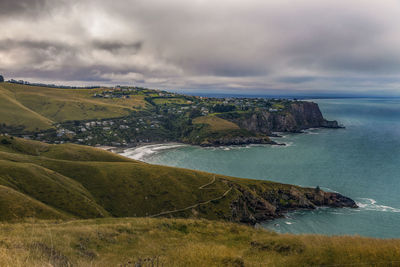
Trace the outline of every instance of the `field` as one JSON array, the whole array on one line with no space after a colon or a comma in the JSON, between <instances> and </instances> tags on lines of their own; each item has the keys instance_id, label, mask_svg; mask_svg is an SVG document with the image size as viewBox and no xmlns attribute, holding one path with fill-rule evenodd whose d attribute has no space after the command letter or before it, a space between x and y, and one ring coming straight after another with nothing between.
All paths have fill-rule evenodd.
<instances>
[{"instance_id":1,"label":"field","mask_svg":"<svg viewBox=\"0 0 400 267\"><path fill-rule=\"evenodd\" d=\"M97 98L92 98L93 94L103 91L105 89L63 89L43 87L6 83L0 83L0 123L16 126L24 125L28 131L41 130L52 128L54 123L72 120L78 120L97 119L119 117L130 114L130 112L146 105L143 95L134 95L127 99L111 98L113 99Z\"/></svg>"},{"instance_id":2,"label":"field","mask_svg":"<svg viewBox=\"0 0 400 267\"><path fill-rule=\"evenodd\" d=\"M397 266L400 262L400 240L383 240L349 236L333 237L314 235L282 235L261 229L230 223L204 220L178 219L125 218L121 219L107 219L64 221L41 221L12 224L6 223L0 224L0 266L69 266L73 265L84 266L290 266Z\"/></svg>"},{"instance_id":3,"label":"field","mask_svg":"<svg viewBox=\"0 0 400 267\"><path fill-rule=\"evenodd\" d=\"M154 98L153 100L155 104L159 105L166 104L187 104L187 100L186 100L182 98Z\"/></svg>"},{"instance_id":4,"label":"field","mask_svg":"<svg viewBox=\"0 0 400 267\"><path fill-rule=\"evenodd\" d=\"M209 130L214 131L234 130L240 129L239 126L229 121L219 118L215 116L204 116L196 118L193 121L194 124L206 124L209 126Z\"/></svg>"}]
</instances>

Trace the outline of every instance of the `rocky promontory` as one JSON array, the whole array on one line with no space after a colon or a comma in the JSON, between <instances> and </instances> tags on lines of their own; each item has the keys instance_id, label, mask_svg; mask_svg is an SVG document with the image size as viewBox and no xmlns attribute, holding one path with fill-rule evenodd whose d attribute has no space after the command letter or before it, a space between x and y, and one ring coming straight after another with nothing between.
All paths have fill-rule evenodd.
<instances>
[{"instance_id":1,"label":"rocky promontory","mask_svg":"<svg viewBox=\"0 0 400 267\"><path fill-rule=\"evenodd\" d=\"M273 132L291 132L295 133L310 128L317 128L321 127L326 128L341 128L337 121L329 121L324 118L317 103L305 101L296 101L287 106L288 107L281 111L273 111L261 110L250 113L246 113L242 114L238 113L225 113L218 116L235 123L241 128L252 132L261 133L268 135L273 135Z\"/></svg>"},{"instance_id":2,"label":"rocky promontory","mask_svg":"<svg viewBox=\"0 0 400 267\"><path fill-rule=\"evenodd\" d=\"M249 224L254 224L273 219L283 217L285 213L292 211L304 209L305 210L312 210L321 207L344 208L357 208L355 201L338 193L328 192L323 191L318 188L305 188L289 185L283 185L273 190L263 190L263 186L242 186L239 184L231 184L239 192L238 196L231 204L232 216L231 220L237 222Z\"/></svg>"},{"instance_id":3,"label":"rocky promontory","mask_svg":"<svg viewBox=\"0 0 400 267\"><path fill-rule=\"evenodd\" d=\"M305 101L289 101L280 109L257 109L250 111L237 111L218 113L208 117L210 122L214 125L203 124L194 126L190 133L182 138L181 142L204 146L223 146L236 145L259 144L277 144L268 137L277 136L276 132L284 132L299 133L306 129L313 128L342 128L337 121L330 121L325 119L317 103ZM217 129L222 128L221 124L231 128L229 129Z\"/></svg>"},{"instance_id":4,"label":"rocky promontory","mask_svg":"<svg viewBox=\"0 0 400 267\"><path fill-rule=\"evenodd\" d=\"M238 145L257 144L277 144L277 143L273 141L267 136L248 136L250 137L242 136L236 136L232 137L226 136L228 137L224 137L213 139L210 138L200 143L200 146L207 147L214 146L212 147L225 146Z\"/></svg>"}]
</instances>

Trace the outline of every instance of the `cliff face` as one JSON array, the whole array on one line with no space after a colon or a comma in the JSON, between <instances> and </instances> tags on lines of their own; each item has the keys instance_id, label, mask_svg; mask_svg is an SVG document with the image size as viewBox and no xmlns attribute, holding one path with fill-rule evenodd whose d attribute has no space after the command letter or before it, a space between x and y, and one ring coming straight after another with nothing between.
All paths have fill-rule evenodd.
<instances>
[{"instance_id":1,"label":"cliff face","mask_svg":"<svg viewBox=\"0 0 400 267\"><path fill-rule=\"evenodd\" d=\"M279 188L275 190L261 190L258 188L248 188L236 185L233 186L240 192L239 197L231 203L232 216L231 220L242 223L253 224L281 217L287 212L302 209L312 210L322 206L338 208L346 207L351 208L357 208L356 204L353 200L338 193L326 192L318 189L304 188L293 186L288 189L283 189Z\"/></svg>"},{"instance_id":2,"label":"cliff face","mask_svg":"<svg viewBox=\"0 0 400 267\"><path fill-rule=\"evenodd\" d=\"M211 146L215 147L222 146L239 145L256 144L277 144L277 143L271 140L266 136L260 136L248 137L240 136L236 136L234 137L224 137L216 139L208 139L199 144L200 146L207 147Z\"/></svg>"},{"instance_id":3,"label":"cliff face","mask_svg":"<svg viewBox=\"0 0 400 267\"><path fill-rule=\"evenodd\" d=\"M300 101L291 103L289 107L283 111L274 112L262 111L257 112L238 117L223 117L237 124L242 128L254 132L270 135L274 132L299 132L304 129L318 127L335 128L339 128L337 121L328 121L324 119L320 110L318 104L311 102Z\"/></svg>"}]
</instances>

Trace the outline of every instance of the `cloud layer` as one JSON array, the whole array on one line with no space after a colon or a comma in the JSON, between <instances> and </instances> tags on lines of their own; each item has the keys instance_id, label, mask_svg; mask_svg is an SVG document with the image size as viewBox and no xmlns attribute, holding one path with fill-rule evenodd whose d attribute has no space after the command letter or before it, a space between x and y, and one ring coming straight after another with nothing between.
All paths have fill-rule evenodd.
<instances>
[{"instance_id":1,"label":"cloud layer","mask_svg":"<svg viewBox=\"0 0 400 267\"><path fill-rule=\"evenodd\" d=\"M396 0L377 1L373 0L287 0L273 1L251 0L244 1L234 0L213 1L209 0L128 0L122 1L90 0L76 1L20 0L16 1L2 0L0 4L0 20L2 31L0 38L0 72L9 78L21 78L33 81L44 81L68 84L137 84L155 87L214 92L227 91L241 93L338 93L400 94L400 2Z\"/></svg>"}]
</instances>

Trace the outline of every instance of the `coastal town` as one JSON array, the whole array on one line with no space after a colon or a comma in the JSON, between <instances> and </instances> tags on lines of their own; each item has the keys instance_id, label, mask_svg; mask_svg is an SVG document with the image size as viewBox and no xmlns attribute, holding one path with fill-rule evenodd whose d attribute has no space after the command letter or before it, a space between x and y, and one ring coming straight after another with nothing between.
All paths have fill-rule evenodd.
<instances>
[{"instance_id":1,"label":"coastal town","mask_svg":"<svg viewBox=\"0 0 400 267\"><path fill-rule=\"evenodd\" d=\"M56 123L52 129L34 132L27 132L17 128L10 129L5 126L1 128L2 133L20 136L26 139L38 140L49 143L60 144L68 142L93 146L106 146L119 147L134 146L138 144L156 142L180 141L195 128L199 128L198 124L192 122L198 117L215 117L251 114L261 111L272 113L285 113L288 106L298 100L255 98L239 98L233 97L225 98L194 96L175 93L162 90L158 90L139 87L118 86L100 88L94 87L88 88L93 91L90 98L97 99L101 98L105 101L128 101L132 99L144 99L145 106L139 106L127 116L87 120L75 120ZM29 85L38 85L23 81L9 80L10 83ZM63 85L56 88L65 88Z\"/></svg>"}]
</instances>

